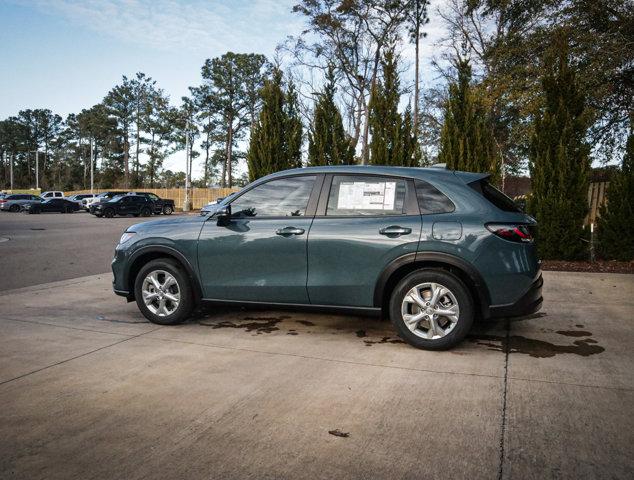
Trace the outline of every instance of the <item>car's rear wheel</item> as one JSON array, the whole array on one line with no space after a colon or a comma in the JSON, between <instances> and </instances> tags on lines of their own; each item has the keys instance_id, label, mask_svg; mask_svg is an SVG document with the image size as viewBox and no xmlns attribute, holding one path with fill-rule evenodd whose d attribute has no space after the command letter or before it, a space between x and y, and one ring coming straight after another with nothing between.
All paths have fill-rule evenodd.
<instances>
[{"instance_id":1,"label":"car's rear wheel","mask_svg":"<svg viewBox=\"0 0 634 480\"><path fill-rule=\"evenodd\" d=\"M107 218L113 218L115 214L114 210L110 208L109 208L104 211L103 216Z\"/></svg>"},{"instance_id":2,"label":"car's rear wheel","mask_svg":"<svg viewBox=\"0 0 634 480\"><path fill-rule=\"evenodd\" d=\"M163 214L166 215L171 215L173 212L173 208L169 205L165 205L163 208Z\"/></svg>"},{"instance_id":3,"label":"car's rear wheel","mask_svg":"<svg viewBox=\"0 0 634 480\"><path fill-rule=\"evenodd\" d=\"M146 207L142 209L140 213L142 217L146 217L151 216L152 211L148 208Z\"/></svg>"},{"instance_id":4,"label":"car's rear wheel","mask_svg":"<svg viewBox=\"0 0 634 480\"><path fill-rule=\"evenodd\" d=\"M144 316L153 323L164 325L173 325L181 323L187 319L194 305L192 290L189 279L178 263L170 259L156 259L145 265L139 272L135 280L135 296L137 304Z\"/></svg>"},{"instance_id":5,"label":"car's rear wheel","mask_svg":"<svg viewBox=\"0 0 634 480\"><path fill-rule=\"evenodd\" d=\"M449 272L433 269L422 269L411 273L400 281L392 293L390 304L390 318L400 336L410 344L418 348L433 350L444 350L454 346L464 339L473 324L474 316L473 298L461 280Z\"/></svg>"},{"instance_id":6,"label":"car's rear wheel","mask_svg":"<svg viewBox=\"0 0 634 480\"><path fill-rule=\"evenodd\" d=\"M9 208L10 212L19 212L20 210L20 206L16 204L12 205L11 204L10 210Z\"/></svg>"}]
</instances>

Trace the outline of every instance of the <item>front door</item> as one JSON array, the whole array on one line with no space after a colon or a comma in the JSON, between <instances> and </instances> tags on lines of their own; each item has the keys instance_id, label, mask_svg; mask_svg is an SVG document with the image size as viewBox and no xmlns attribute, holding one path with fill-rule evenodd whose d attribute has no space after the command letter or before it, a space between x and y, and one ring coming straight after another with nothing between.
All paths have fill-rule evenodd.
<instances>
[{"instance_id":1,"label":"front door","mask_svg":"<svg viewBox=\"0 0 634 480\"><path fill-rule=\"evenodd\" d=\"M308 243L308 292L311 303L317 305L331 305L365 307L373 307L375 286L380 275L391 261L406 254L416 252L421 233L421 218L412 181L404 178L368 175L336 175L327 178L324 192L311 228Z\"/></svg>"},{"instance_id":2,"label":"front door","mask_svg":"<svg viewBox=\"0 0 634 480\"><path fill-rule=\"evenodd\" d=\"M309 204L315 204L318 191L313 192L318 177L314 175L303 175L272 180L258 185L239 195L230 203L231 217L227 225L218 225L214 216L206 222L201 232L198 245L198 260L204 295L206 299L282 303L308 303L306 288L307 271L306 244L314 212L310 212Z\"/></svg>"}]
</instances>

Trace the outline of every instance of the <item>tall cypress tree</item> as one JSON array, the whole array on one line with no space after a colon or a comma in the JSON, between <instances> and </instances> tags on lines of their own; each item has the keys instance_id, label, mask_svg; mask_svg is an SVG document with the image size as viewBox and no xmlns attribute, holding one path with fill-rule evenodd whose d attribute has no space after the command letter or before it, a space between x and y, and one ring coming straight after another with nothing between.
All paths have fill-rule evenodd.
<instances>
[{"instance_id":1,"label":"tall cypress tree","mask_svg":"<svg viewBox=\"0 0 634 480\"><path fill-rule=\"evenodd\" d=\"M583 241L583 223L587 210L588 172L590 167L588 145L584 142L587 126L584 95L580 92L574 71L570 68L566 47L558 44L554 58L549 54L545 59L546 71L542 80L544 103L542 110L535 118L529 157L532 191L528 204L529 211L535 216L539 224L538 247L541 258L569 260L579 258L585 254L586 247Z\"/></svg>"},{"instance_id":2,"label":"tall cypress tree","mask_svg":"<svg viewBox=\"0 0 634 480\"><path fill-rule=\"evenodd\" d=\"M420 161L421 153L413 127L412 113L410 105L408 105L403 115L399 136L400 138L400 150L399 155L402 160L402 166L414 167L420 165Z\"/></svg>"},{"instance_id":3,"label":"tall cypress tree","mask_svg":"<svg viewBox=\"0 0 634 480\"><path fill-rule=\"evenodd\" d=\"M319 94L315 107L311 130L309 134L308 159L310 166L353 164L353 151L350 140L344 129L342 117L334 101L334 96L336 92L336 80L333 67L331 65L326 74L326 81L323 92Z\"/></svg>"},{"instance_id":4,"label":"tall cypress tree","mask_svg":"<svg viewBox=\"0 0 634 480\"><path fill-rule=\"evenodd\" d=\"M371 136L370 151L370 163L377 165L403 165L404 161L402 157L401 125L402 121L398 108L400 98L399 83L396 61L393 50L387 50L381 62L382 72L382 79L375 82L371 95L369 105L369 127Z\"/></svg>"},{"instance_id":5,"label":"tall cypress tree","mask_svg":"<svg viewBox=\"0 0 634 480\"><path fill-rule=\"evenodd\" d=\"M266 80L261 91L262 107L259 117L251 132L250 143L247 159L250 180L254 180L263 176L282 170L301 166L301 150L302 126L297 105L297 98L294 88L291 84L286 94L283 90L282 73L277 67L273 72L271 78Z\"/></svg>"},{"instance_id":6,"label":"tall cypress tree","mask_svg":"<svg viewBox=\"0 0 634 480\"><path fill-rule=\"evenodd\" d=\"M628 138L625 155L623 159L621 171L614 175L607 190L607 203L601 208L597 231L598 243L598 252L603 258L627 261L634 259L634 132L631 128Z\"/></svg>"},{"instance_id":7,"label":"tall cypress tree","mask_svg":"<svg viewBox=\"0 0 634 480\"><path fill-rule=\"evenodd\" d=\"M449 85L449 95L445 105L444 122L441 133L438 161L446 164L448 168L456 170L490 173L495 182L499 175L499 157L496 147L490 120L482 99L482 95L479 88L471 84L472 76L471 67L468 60L459 58L456 64L459 79Z\"/></svg>"}]
</instances>

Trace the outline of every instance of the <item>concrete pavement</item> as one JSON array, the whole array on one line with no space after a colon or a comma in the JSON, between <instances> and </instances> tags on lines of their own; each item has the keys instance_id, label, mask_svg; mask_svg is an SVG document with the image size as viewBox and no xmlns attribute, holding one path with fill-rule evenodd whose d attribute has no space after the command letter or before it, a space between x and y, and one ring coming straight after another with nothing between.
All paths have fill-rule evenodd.
<instances>
[{"instance_id":1,"label":"concrete pavement","mask_svg":"<svg viewBox=\"0 0 634 480\"><path fill-rule=\"evenodd\" d=\"M634 338L634 275L545 273L545 306L540 314L524 319L480 324L460 347L448 352L421 352L399 341L388 323L374 318L273 311L205 310L190 322L177 327L160 327L147 323L135 306L111 294L109 273L3 292L0 296L0 457L0 478L307 478L633 478L634 386L632 345ZM333 436L335 429L349 436Z\"/></svg>"}]
</instances>

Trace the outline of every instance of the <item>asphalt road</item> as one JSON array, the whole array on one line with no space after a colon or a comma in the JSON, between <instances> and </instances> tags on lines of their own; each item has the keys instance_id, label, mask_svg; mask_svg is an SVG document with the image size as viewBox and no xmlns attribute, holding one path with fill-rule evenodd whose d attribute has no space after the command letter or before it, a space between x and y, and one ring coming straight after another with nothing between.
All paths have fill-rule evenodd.
<instances>
[{"instance_id":1,"label":"asphalt road","mask_svg":"<svg viewBox=\"0 0 634 480\"><path fill-rule=\"evenodd\" d=\"M163 218L163 216L154 216L147 218L123 217L110 219L98 218L86 212L67 214L54 213L35 215L5 212L0 212L0 291L102 273L110 271L110 264L115 246L123 231L131 225L145 221Z\"/></svg>"}]
</instances>

